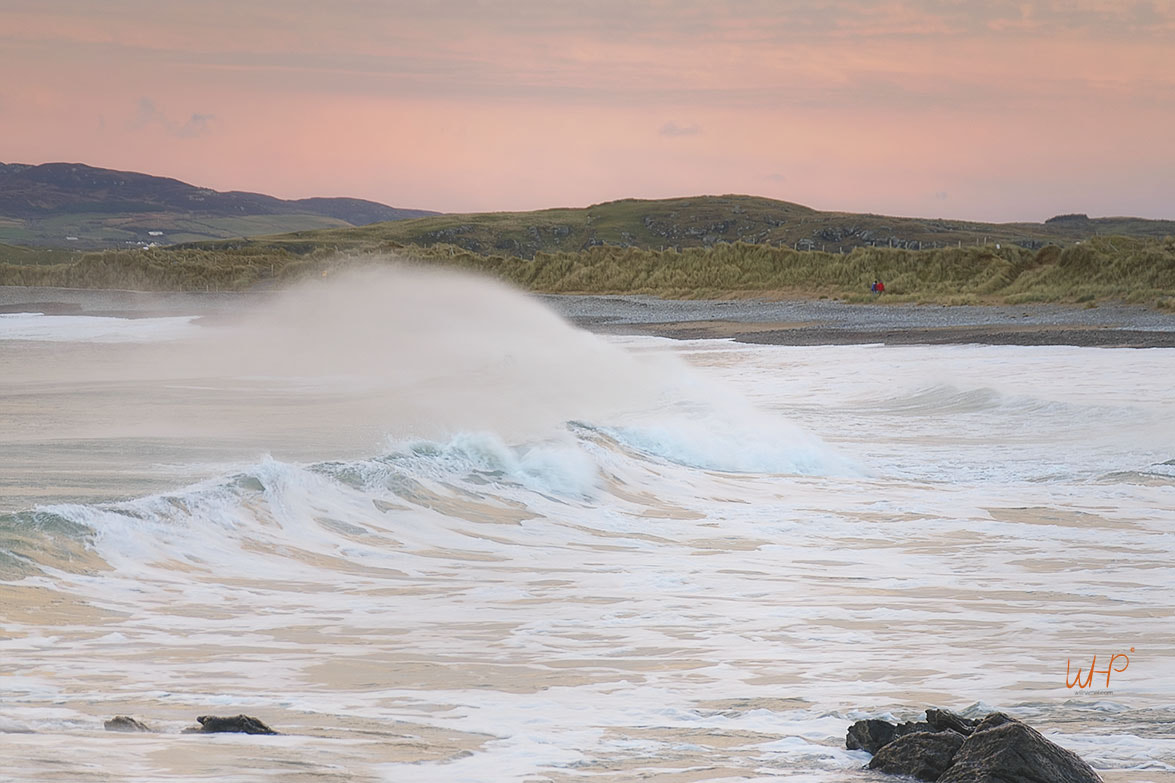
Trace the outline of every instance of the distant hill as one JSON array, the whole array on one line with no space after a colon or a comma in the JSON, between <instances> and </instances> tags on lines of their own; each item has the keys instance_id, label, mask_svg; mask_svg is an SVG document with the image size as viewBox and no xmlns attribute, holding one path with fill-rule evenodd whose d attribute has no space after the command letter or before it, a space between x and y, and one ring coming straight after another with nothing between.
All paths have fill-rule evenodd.
<instances>
[{"instance_id":1,"label":"distant hill","mask_svg":"<svg viewBox=\"0 0 1175 783\"><path fill-rule=\"evenodd\" d=\"M234 291L280 287L308 277L317 278L355 264L411 262L475 271L530 291L557 294L641 294L675 298L762 297L833 298L870 302L869 283L880 278L886 283L886 301L956 304L1067 302L1093 306L1112 299L1175 310L1175 221L1059 215L1042 223L989 224L965 221L822 212L798 204L746 196L702 196L654 201L621 200L578 209L552 209L529 212L450 215L241 238L176 243L161 247L80 252L0 246L0 285L203 291Z\"/></svg>"},{"instance_id":2,"label":"distant hill","mask_svg":"<svg viewBox=\"0 0 1175 783\"><path fill-rule=\"evenodd\" d=\"M1040 223L995 224L936 218L914 218L822 211L793 203L743 195L725 195L656 200L620 200L586 207L511 213L450 214L358 227L306 231L255 240L255 244L282 247L294 253L309 253L321 247L361 249L396 244L424 246L451 245L480 254L533 258L538 252L581 251L601 246L652 249L705 247L736 242L830 252L848 252L857 247L887 247L907 249L930 249L960 246L1009 244L1035 250L1047 244L1065 245L1097 236L1126 236L1144 238L1175 236L1175 221L1132 218L1089 218L1084 215L1065 215Z\"/></svg>"},{"instance_id":3,"label":"distant hill","mask_svg":"<svg viewBox=\"0 0 1175 783\"><path fill-rule=\"evenodd\" d=\"M197 187L172 178L99 168L73 163L50 163L38 165L0 164L0 242L18 245L70 247L81 249L181 242L262 235L310 229L349 227L439 214L424 210L394 208L376 202L349 198L315 198L285 200L262 194L236 191L223 192Z\"/></svg>"}]
</instances>

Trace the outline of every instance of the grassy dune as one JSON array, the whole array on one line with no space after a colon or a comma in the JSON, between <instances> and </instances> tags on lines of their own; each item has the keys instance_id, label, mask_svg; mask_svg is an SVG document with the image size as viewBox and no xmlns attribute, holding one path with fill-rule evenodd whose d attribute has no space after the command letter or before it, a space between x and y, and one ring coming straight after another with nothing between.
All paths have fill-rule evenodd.
<instances>
[{"instance_id":1,"label":"grassy dune","mask_svg":"<svg viewBox=\"0 0 1175 783\"><path fill-rule=\"evenodd\" d=\"M916 250L860 247L848 253L827 253L744 243L666 251L604 246L571 252L538 252L532 260L504 254L483 255L450 245L419 246L380 242L340 249L318 242L251 243L240 247L181 247L87 253L68 263L26 263L16 254L0 265L0 285L161 290L235 291L290 282L303 276L328 274L351 265L402 260L467 269L497 277L528 290L547 293L648 294L671 298L763 297L826 297L865 302L872 279L881 278L887 285L886 300L950 304L1125 301L1175 309L1175 240L1102 237L1063 248L1051 245L1034 252L1017 246L979 246Z\"/></svg>"},{"instance_id":2,"label":"grassy dune","mask_svg":"<svg viewBox=\"0 0 1175 783\"><path fill-rule=\"evenodd\" d=\"M653 200L625 199L583 208L473 214L450 214L350 228L309 231L264 240L276 245L312 242L342 249L390 242L420 246L453 245L485 255L496 253L529 258L544 252L576 252L607 245L655 250L707 247L725 243L757 244L838 253L863 248L937 249L973 245L1014 245L1034 249L1053 243L1064 245L1094 237L1116 235L1158 239L1175 234L1175 222L1132 218L1088 218L1082 215L1059 216L1044 223L995 224L933 218L916 218L820 211L798 204L751 196L729 195Z\"/></svg>"},{"instance_id":3,"label":"grassy dune","mask_svg":"<svg viewBox=\"0 0 1175 783\"><path fill-rule=\"evenodd\" d=\"M1175 308L1175 222L1066 215L1038 224L995 224L822 212L796 204L746 196L716 196L651 201L623 200L585 208L471 215L443 215L369 225L154 248L54 255L0 244L0 284L159 290L238 290L283 284L305 275L322 274L347 265L392 257L479 271L536 292L614 294L642 293L675 298L756 297L824 297L866 301L870 282L878 277L887 283L886 300L946 303L1095 302L1112 299ZM1130 236L1107 236L1110 229Z\"/></svg>"},{"instance_id":4,"label":"grassy dune","mask_svg":"<svg viewBox=\"0 0 1175 783\"><path fill-rule=\"evenodd\" d=\"M27 265L38 264L63 264L77 259L80 255L75 251L56 248L38 248L6 244L0 243L0 263L4 262Z\"/></svg>"}]
</instances>

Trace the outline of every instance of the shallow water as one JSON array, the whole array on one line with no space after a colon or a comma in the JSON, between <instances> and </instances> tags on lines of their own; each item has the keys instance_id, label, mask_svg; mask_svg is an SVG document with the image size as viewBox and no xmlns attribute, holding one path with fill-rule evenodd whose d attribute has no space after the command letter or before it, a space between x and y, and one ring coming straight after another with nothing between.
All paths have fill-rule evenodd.
<instances>
[{"instance_id":1,"label":"shallow water","mask_svg":"<svg viewBox=\"0 0 1175 783\"><path fill-rule=\"evenodd\" d=\"M277 309L231 327L170 318L47 322L30 315L0 318L0 601L0 748L9 780L557 781L866 780L864 753L843 750L844 728L865 715L910 718L923 706L1013 712L1085 758L1109 781L1175 781L1175 656L1171 556L1175 546L1175 402L1168 391L1175 351L1038 347L778 347L584 335L514 294L471 283L463 306L447 309L448 280L407 278L305 293L292 322ZM286 734L276 737L178 735L198 714L254 714ZM162 733L125 736L102 731L104 718L132 714ZM1116 669L1069 688L1065 667L1104 670L1113 655ZM325 314L361 311L323 320L306 303L323 299Z\"/></svg>"}]
</instances>

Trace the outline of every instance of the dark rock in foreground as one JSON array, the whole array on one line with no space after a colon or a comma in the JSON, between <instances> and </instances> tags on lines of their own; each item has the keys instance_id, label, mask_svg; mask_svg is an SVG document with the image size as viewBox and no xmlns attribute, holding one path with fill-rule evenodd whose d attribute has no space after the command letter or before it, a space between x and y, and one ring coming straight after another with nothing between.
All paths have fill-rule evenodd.
<instances>
[{"instance_id":1,"label":"dark rock in foreground","mask_svg":"<svg viewBox=\"0 0 1175 783\"><path fill-rule=\"evenodd\" d=\"M134 718L120 715L104 722L105 731L130 732L152 732L153 730L141 722Z\"/></svg>"},{"instance_id":2,"label":"dark rock in foreground","mask_svg":"<svg viewBox=\"0 0 1175 783\"><path fill-rule=\"evenodd\" d=\"M230 717L214 716L197 716L197 721L201 724L201 728L193 728L185 729L183 733L240 733L274 735L280 733L273 730L260 720L251 716L242 714Z\"/></svg>"},{"instance_id":3,"label":"dark rock in foreground","mask_svg":"<svg viewBox=\"0 0 1175 783\"><path fill-rule=\"evenodd\" d=\"M881 748L870 762L869 768L893 774L911 775L925 781L937 781L944 772L951 767L957 753L964 742L964 736L950 729L938 732L919 731L900 736Z\"/></svg>"},{"instance_id":4,"label":"dark rock in foreground","mask_svg":"<svg viewBox=\"0 0 1175 783\"><path fill-rule=\"evenodd\" d=\"M926 710L927 723L936 731L940 731L949 729L965 736L970 736L981 721L977 719L965 718L949 711L930 708Z\"/></svg>"},{"instance_id":5,"label":"dark rock in foreground","mask_svg":"<svg viewBox=\"0 0 1175 783\"><path fill-rule=\"evenodd\" d=\"M899 737L918 732L935 732L951 727L926 721L914 722L904 722L896 725L883 720L871 719L856 722L849 728L846 738L846 747L851 750L862 749L874 755L879 749Z\"/></svg>"},{"instance_id":6,"label":"dark rock in foreground","mask_svg":"<svg viewBox=\"0 0 1175 783\"><path fill-rule=\"evenodd\" d=\"M897 727L887 721L876 719L856 721L848 730L846 738L846 747L850 750L862 749L872 754L876 754L880 748L891 742L897 735Z\"/></svg>"},{"instance_id":7,"label":"dark rock in foreground","mask_svg":"<svg viewBox=\"0 0 1175 783\"><path fill-rule=\"evenodd\" d=\"M1002 713L991 713L981 721L966 718L944 710L928 709L926 722L895 724L878 720L856 721L847 732L846 745L849 749L863 749L875 754L868 768L940 783L1101 783L1100 777L1076 754L1053 743L1023 722Z\"/></svg>"},{"instance_id":8,"label":"dark rock in foreground","mask_svg":"<svg viewBox=\"0 0 1175 783\"><path fill-rule=\"evenodd\" d=\"M1101 783L1100 777L1076 754L1049 741L1034 729L1023 723L1000 713L993 713L976 727L975 732L964 742L955 756L952 766L937 780L941 783Z\"/></svg>"}]
</instances>

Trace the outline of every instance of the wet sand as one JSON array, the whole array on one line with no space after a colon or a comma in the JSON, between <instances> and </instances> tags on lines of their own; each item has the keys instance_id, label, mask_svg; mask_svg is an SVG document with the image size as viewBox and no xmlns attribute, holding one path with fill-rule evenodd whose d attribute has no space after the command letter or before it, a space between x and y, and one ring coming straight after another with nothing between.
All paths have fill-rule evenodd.
<instances>
[{"instance_id":1,"label":"wet sand","mask_svg":"<svg viewBox=\"0 0 1175 783\"><path fill-rule=\"evenodd\" d=\"M708 325L676 324L638 329L640 333L679 339L725 338L744 343L801 346L865 344L910 345L967 344L1036 346L1041 345L1061 345L1126 348L1175 347L1175 332L1148 331L1107 327L1083 328L1060 326L981 325L922 328L858 329L840 327L830 328L818 324L784 325L774 328L756 324L735 324L712 327Z\"/></svg>"},{"instance_id":2,"label":"wet sand","mask_svg":"<svg viewBox=\"0 0 1175 783\"><path fill-rule=\"evenodd\" d=\"M1111 347L1175 347L1175 315L1135 305L1113 303L1098 306L1038 304L1027 305L953 306L886 303L851 304L828 300L765 301L761 300L705 301L673 301L634 296L542 296L547 304L577 325L595 332L619 334L643 334L680 339L729 339L743 343L783 345L916 344L1061 345Z\"/></svg>"}]
</instances>

